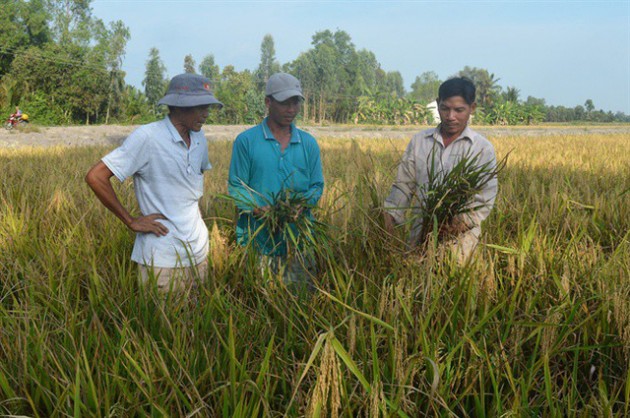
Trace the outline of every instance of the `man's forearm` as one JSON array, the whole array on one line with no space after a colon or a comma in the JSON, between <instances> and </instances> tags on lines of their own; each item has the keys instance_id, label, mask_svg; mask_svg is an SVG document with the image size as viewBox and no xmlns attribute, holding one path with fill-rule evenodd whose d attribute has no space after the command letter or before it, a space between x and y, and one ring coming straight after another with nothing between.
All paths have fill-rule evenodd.
<instances>
[{"instance_id":1,"label":"man's forearm","mask_svg":"<svg viewBox=\"0 0 630 418\"><path fill-rule=\"evenodd\" d=\"M129 226L133 220L133 218L127 209L120 202L112 185L109 177L103 176L98 173L90 170L85 180L96 196L107 209L115 215L127 226Z\"/></svg>"},{"instance_id":2,"label":"man's forearm","mask_svg":"<svg viewBox=\"0 0 630 418\"><path fill-rule=\"evenodd\" d=\"M104 163L100 162L88 172L85 178L86 182L104 206L120 219L128 228L133 220L133 218L119 200L112 185L110 180L113 175Z\"/></svg>"}]
</instances>

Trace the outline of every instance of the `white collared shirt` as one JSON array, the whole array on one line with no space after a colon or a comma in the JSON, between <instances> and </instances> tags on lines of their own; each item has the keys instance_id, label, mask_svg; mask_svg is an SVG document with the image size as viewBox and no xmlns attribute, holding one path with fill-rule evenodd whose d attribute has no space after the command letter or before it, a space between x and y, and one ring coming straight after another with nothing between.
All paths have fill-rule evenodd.
<instances>
[{"instance_id":1,"label":"white collared shirt","mask_svg":"<svg viewBox=\"0 0 630 418\"><path fill-rule=\"evenodd\" d=\"M167 115L163 120L139 127L127 137L121 146L101 159L121 182L133 175L134 188L140 210L144 216L159 213L165 216L166 220L157 220L168 228L169 232L166 236L160 237L152 233L137 233L131 259L140 264L171 268L200 263L206 259L208 251L208 231L200 212L198 202L203 193L203 172L211 168L208 158L207 142L202 132L190 132L190 149L186 145Z\"/></svg>"},{"instance_id":2,"label":"white collared shirt","mask_svg":"<svg viewBox=\"0 0 630 418\"><path fill-rule=\"evenodd\" d=\"M438 127L423 131L413 136L402 158L398 168L397 177L384 204L385 209L392 215L398 224L403 223L407 208L421 206L422 194L422 186L428 183L428 172L431 154L435 153L436 162L442 173L450 172L455 164L459 162L463 156L472 156L479 155L478 164L482 165L489 162L492 166L496 166L496 159L493 146L487 139L467 126L460 136L445 148L444 143ZM489 214L494 204L498 187L497 180L495 176L479 194L475 195L470 207L479 208L467 214L467 222L475 234L479 237L481 223ZM421 225L416 224L412 226L411 242L415 242L416 235L420 232Z\"/></svg>"}]
</instances>

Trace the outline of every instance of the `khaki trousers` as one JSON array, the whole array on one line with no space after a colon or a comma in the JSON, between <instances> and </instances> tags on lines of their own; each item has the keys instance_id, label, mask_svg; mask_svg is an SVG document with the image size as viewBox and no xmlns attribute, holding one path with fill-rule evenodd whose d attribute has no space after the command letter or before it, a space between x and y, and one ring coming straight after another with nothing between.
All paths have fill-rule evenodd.
<instances>
[{"instance_id":1,"label":"khaki trousers","mask_svg":"<svg viewBox=\"0 0 630 418\"><path fill-rule=\"evenodd\" d=\"M201 281L205 280L207 276L208 266L207 259L195 266L184 267L166 268L156 267L138 264L140 280L145 285L150 284L154 279L159 291L165 293L171 291L175 292L188 291L197 287Z\"/></svg>"},{"instance_id":2,"label":"khaki trousers","mask_svg":"<svg viewBox=\"0 0 630 418\"><path fill-rule=\"evenodd\" d=\"M444 247L450 250L459 264L464 264L468 262L472 255L479 241L479 233L473 229L472 229L444 243Z\"/></svg>"}]
</instances>

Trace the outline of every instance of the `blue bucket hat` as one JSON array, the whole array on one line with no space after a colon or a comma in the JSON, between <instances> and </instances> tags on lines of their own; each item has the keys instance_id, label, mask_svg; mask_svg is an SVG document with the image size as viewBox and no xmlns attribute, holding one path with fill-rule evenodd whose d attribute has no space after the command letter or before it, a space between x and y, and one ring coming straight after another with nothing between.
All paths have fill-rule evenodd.
<instances>
[{"instance_id":1,"label":"blue bucket hat","mask_svg":"<svg viewBox=\"0 0 630 418\"><path fill-rule=\"evenodd\" d=\"M173 77L169 84L167 92L163 98L159 100L158 105L165 105L177 107L192 107L204 105L216 105L223 108L223 104L216 99L210 89L210 79L197 74L185 73Z\"/></svg>"}]
</instances>

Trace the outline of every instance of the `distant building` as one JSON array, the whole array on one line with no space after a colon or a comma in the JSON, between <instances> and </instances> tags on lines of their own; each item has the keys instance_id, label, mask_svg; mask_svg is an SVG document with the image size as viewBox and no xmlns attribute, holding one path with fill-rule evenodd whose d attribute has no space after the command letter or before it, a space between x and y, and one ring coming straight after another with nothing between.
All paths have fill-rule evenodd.
<instances>
[{"instance_id":1,"label":"distant building","mask_svg":"<svg viewBox=\"0 0 630 418\"><path fill-rule=\"evenodd\" d=\"M435 124L437 124L441 122L438 110L438 106L436 101L433 101L426 106L429 111L430 111L433 118Z\"/></svg>"}]
</instances>

